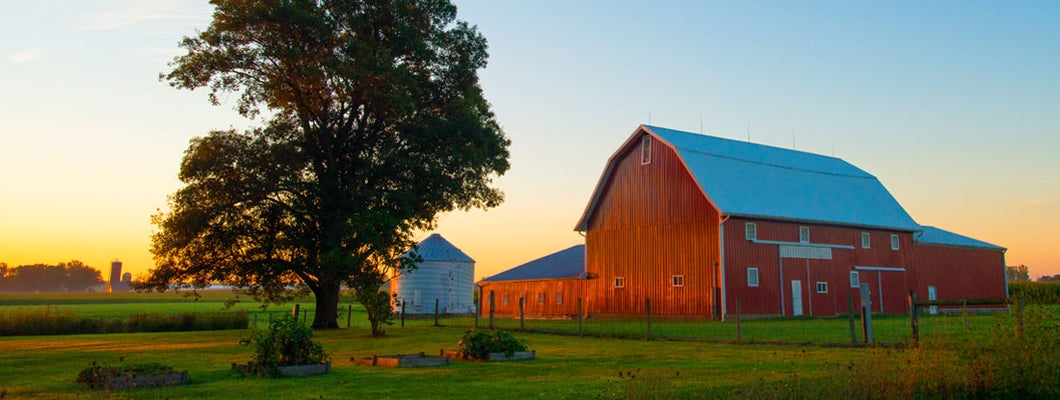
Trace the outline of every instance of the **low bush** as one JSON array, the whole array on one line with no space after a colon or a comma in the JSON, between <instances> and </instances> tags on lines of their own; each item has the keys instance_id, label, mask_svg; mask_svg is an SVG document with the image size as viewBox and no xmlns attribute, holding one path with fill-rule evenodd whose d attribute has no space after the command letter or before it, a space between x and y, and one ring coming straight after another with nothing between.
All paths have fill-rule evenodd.
<instances>
[{"instance_id":1,"label":"low bush","mask_svg":"<svg viewBox=\"0 0 1060 400\"><path fill-rule=\"evenodd\" d=\"M76 315L67 310L54 309L51 306L27 310L18 308L13 311L0 311L0 336L48 335L150 332L191 331L239 329L246 329L248 325L248 314L242 311L236 312L166 314L162 313L134 314L125 319L111 319Z\"/></svg>"},{"instance_id":2,"label":"low bush","mask_svg":"<svg viewBox=\"0 0 1060 400\"><path fill-rule=\"evenodd\" d=\"M526 351L527 347L522 341L505 331L468 330L458 343L458 348L461 354L465 357L480 359L486 359L489 353L503 353L507 356L512 356L515 352Z\"/></svg>"}]
</instances>

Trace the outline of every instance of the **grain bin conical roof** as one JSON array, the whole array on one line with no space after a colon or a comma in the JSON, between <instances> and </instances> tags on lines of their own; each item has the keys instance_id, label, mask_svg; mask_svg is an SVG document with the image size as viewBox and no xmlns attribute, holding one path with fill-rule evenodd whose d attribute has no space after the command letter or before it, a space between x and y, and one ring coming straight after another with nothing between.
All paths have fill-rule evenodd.
<instances>
[{"instance_id":1,"label":"grain bin conical roof","mask_svg":"<svg viewBox=\"0 0 1060 400\"><path fill-rule=\"evenodd\" d=\"M417 245L416 253L421 257L423 261L438 261L461 262L474 263L475 261L440 235L441 234L434 233ZM411 249L404 254L408 254L413 250Z\"/></svg>"}]
</instances>

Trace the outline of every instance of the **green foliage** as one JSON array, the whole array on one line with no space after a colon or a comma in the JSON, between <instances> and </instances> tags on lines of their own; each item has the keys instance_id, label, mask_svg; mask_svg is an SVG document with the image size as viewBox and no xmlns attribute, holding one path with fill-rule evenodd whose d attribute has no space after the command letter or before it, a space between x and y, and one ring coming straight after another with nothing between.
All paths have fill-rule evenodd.
<instances>
[{"instance_id":1,"label":"green foliage","mask_svg":"<svg viewBox=\"0 0 1060 400\"><path fill-rule=\"evenodd\" d=\"M278 374L277 367L282 366L314 364L324 363L330 360L330 356L323 350L323 346L312 339L313 335L312 329L305 324L291 318L282 318L273 321L268 329L253 331L251 337L241 339L240 343L244 345L253 345L254 349L252 361L254 365L264 368L257 372L266 373Z\"/></svg>"},{"instance_id":2,"label":"green foliage","mask_svg":"<svg viewBox=\"0 0 1060 400\"><path fill-rule=\"evenodd\" d=\"M601 399L628 400L662 400L680 398L673 392L674 380L680 377L680 372L676 372L672 375L659 371L645 371L639 368L635 370L619 371L617 381L610 385L600 394L595 397Z\"/></svg>"},{"instance_id":3,"label":"green foliage","mask_svg":"<svg viewBox=\"0 0 1060 400\"><path fill-rule=\"evenodd\" d=\"M313 327L336 328L340 284L356 281L363 275L400 267L399 255L412 245L414 233L435 227L437 214L458 209L495 207L504 199L491 180L508 169L508 142L482 92L476 72L487 64L486 40L474 27L456 19L456 7L447 1L346 1L250 2L239 0L214 0L213 20L205 30L180 42L187 53L175 58L162 78L178 89L208 88L211 102L234 97L239 113L253 118L266 108L271 118L261 127L242 132L218 131L192 141L183 158L179 176L184 186L171 196L167 211L153 217L158 230L151 242L157 264L138 290L167 290L173 282L223 282L237 286L266 301L284 300L291 285L312 290L317 301Z\"/></svg>"},{"instance_id":4,"label":"green foliage","mask_svg":"<svg viewBox=\"0 0 1060 400\"><path fill-rule=\"evenodd\" d=\"M1022 264L1018 266L1006 266L1006 277L1007 281L1012 282L1030 282L1029 271L1027 266Z\"/></svg>"},{"instance_id":5,"label":"green foliage","mask_svg":"<svg viewBox=\"0 0 1060 400\"><path fill-rule=\"evenodd\" d=\"M458 350L465 357L477 359L486 359L489 353L503 353L508 356L512 356L515 352L526 351L527 347L522 341L516 338L508 332L496 330L491 331L483 330L469 330L465 334L458 342Z\"/></svg>"},{"instance_id":6,"label":"green foliage","mask_svg":"<svg viewBox=\"0 0 1060 400\"><path fill-rule=\"evenodd\" d=\"M1051 304L1060 304L1060 281L1048 281L1044 282L1009 282L1010 297L1014 299L1022 298L1028 304L1036 304L1040 305Z\"/></svg>"},{"instance_id":7,"label":"green foliage","mask_svg":"<svg viewBox=\"0 0 1060 400\"><path fill-rule=\"evenodd\" d=\"M96 317L78 316L68 310L54 309L51 306L28 310L17 309L11 310L0 310L0 336L45 335L100 333L161 332L245 329L248 325L248 314L244 311L220 313L191 313L169 314L160 313L134 314L125 319L116 319Z\"/></svg>"},{"instance_id":8,"label":"green foliage","mask_svg":"<svg viewBox=\"0 0 1060 400\"><path fill-rule=\"evenodd\" d=\"M367 313L371 326L372 336L381 336L386 334L381 325L392 325L396 315L391 300L391 295L387 292L376 290L363 290L357 292L356 298L359 303L363 305Z\"/></svg>"},{"instance_id":9,"label":"green foliage","mask_svg":"<svg viewBox=\"0 0 1060 400\"><path fill-rule=\"evenodd\" d=\"M116 378L120 378L131 379L137 375L156 374L167 374L175 372L172 367L158 363L150 363L129 365L121 364L118 366L109 366L92 360L89 367L84 369L79 372L76 382L86 385L90 389L108 389L112 381ZM124 363L124 358L119 359Z\"/></svg>"}]
</instances>

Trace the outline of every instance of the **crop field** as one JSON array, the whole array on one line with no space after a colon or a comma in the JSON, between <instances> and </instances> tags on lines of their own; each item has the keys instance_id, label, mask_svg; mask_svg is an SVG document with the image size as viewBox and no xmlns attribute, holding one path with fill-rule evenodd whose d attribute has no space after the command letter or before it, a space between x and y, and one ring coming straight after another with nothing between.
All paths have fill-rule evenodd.
<instances>
[{"instance_id":1,"label":"crop field","mask_svg":"<svg viewBox=\"0 0 1060 400\"><path fill-rule=\"evenodd\" d=\"M340 317L341 329L316 332L316 336L331 355L333 368L329 375L299 378L246 378L231 370L231 364L247 362L252 349L238 344L249 332L243 329L219 331L0 337L0 390L8 398L234 398L361 398L384 399L423 398L752 398L849 397L871 393L919 394L925 379L961 387L973 384L976 377L966 377L964 355L955 343L977 343L1003 347L1007 337L996 343L998 332L1011 332L1014 323L1010 314L969 315L967 327L961 315L924 317L921 321L925 342L936 345L914 349L903 346L909 336L908 316L879 316L875 322L877 340L887 345L879 348L849 347L849 330L847 318L746 321L741 327L743 345L735 345L735 323L704 321L652 321L652 340L645 340L646 322L639 320L585 320L583 337L577 336L577 321L524 321L526 331L514 333L539 355L536 360L500 363L460 362L437 368L394 369L354 365L350 357L415 353L437 354L441 349L456 349L458 339L476 323L473 318L443 318L435 328L433 318L411 319L388 327L385 337L372 337L362 310L355 308L349 329ZM104 312L116 318L139 312L221 311L227 294L210 294L197 301L169 294L132 294L117 296L36 296L0 297L0 311L41 307L65 308L74 313ZM111 365L158 362L189 372L190 383L179 387L140 389L106 393L92 391L74 382L78 372L93 362ZM1041 374L1025 376L1049 385L1049 374L1056 376L1056 335L1034 345L1032 361L1045 367ZM1044 308L1044 331L1028 331L1027 338L1055 328L1057 308ZM986 361L986 368L1017 370L1019 360ZM520 320L497 319L495 326L518 330ZM246 311L258 310L256 303L239 304ZM909 368L922 379L891 368ZM860 391L847 391L852 381L860 384ZM887 392L887 387L905 388L906 392ZM1014 353L999 348L984 354ZM312 308L312 301L302 301L301 307ZM269 310L288 311L291 304ZM479 319L479 326L484 328L489 319Z\"/></svg>"}]
</instances>

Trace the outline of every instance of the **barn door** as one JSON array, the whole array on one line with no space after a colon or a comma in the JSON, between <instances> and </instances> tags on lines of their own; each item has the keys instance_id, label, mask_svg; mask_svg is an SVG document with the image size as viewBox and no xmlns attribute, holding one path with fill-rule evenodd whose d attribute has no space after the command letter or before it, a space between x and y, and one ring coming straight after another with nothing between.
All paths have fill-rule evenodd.
<instances>
[{"instance_id":1,"label":"barn door","mask_svg":"<svg viewBox=\"0 0 1060 400\"><path fill-rule=\"evenodd\" d=\"M937 290L935 286L928 286L928 300L932 301L937 300ZM930 305L929 308L929 314L934 315L938 313L938 305Z\"/></svg>"},{"instance_id":2,"label":"barn door","mask_svg":"<svg viewBox=\"0 0 1060 400\"><path fill-rule=\"evenodd\" d=\"M791 280L792 300L792 304L793 316L798 316L803 315L802 297L801 282L800 280Z\"/></svg>"}]
</instances>

